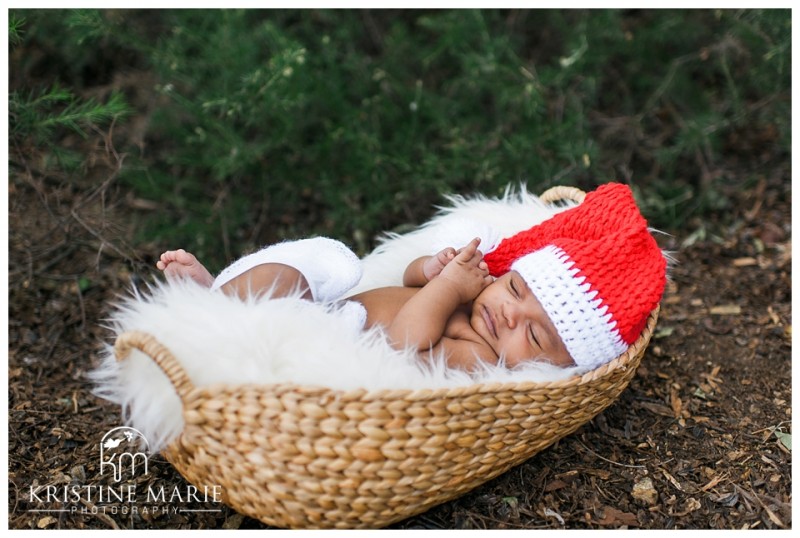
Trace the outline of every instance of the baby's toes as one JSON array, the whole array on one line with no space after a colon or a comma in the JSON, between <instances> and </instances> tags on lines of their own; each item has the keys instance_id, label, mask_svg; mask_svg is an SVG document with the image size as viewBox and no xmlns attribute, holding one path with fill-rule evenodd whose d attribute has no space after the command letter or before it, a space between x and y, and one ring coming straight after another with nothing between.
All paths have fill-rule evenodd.
<instances>
[{"instance_id":1,"label":"baby's toes","mask_svg":"<svg viewBox=\"0 0 800 538\"><path fill-rule=\"evenodd\" d=\"M165 265L167 265L173 261L175 261L176 251L165 251L165 252L161 254L160 259Z\"/></svg>"},{"instance_id":2,"label":"baby's toes","mask_svg":"<svg viewBox=\"0 0 800 538\"><path fill-rule=\"evenodd\" d=\"M174 260L183 265L191 265L197 261L194 255L191 254L182 249L178 249L180 250L174 251Z\"/></svg>"}]
</instances>

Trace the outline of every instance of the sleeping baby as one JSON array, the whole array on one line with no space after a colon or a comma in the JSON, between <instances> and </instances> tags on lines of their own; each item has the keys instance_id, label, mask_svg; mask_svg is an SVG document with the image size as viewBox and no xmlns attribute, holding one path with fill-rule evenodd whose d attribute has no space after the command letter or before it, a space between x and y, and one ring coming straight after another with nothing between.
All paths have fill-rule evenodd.
<instances>
[{"instance_id":1,"label":"sleeping baby","mask_svg":"<svg viewBox=\"0 0 800 538\"><path fill-rule=\"evenodd\" d=\"M639 337L650 313L660 302L666 280L666 260L652 237L627 185L610 183L587 194L583 203L506 239L485 255L479 250L480 239L413 260L404 271L403 286L381 287L346 297L361 277L360 261L343 243L320 237L274 244L236 261L214 278L193 255L182 250L164 252L156 265L169 279L189 278L206 287L243 298L268 293L272 298L294 295L323 304L346 299L364 329L381 326L393 348L413 348L423 356L445 356L448 366L470 371L480 364L500 364L510 368L527 361L541 361L564 367L576 365L590 370L620 355Z\"/></svg>"}]
</instances>

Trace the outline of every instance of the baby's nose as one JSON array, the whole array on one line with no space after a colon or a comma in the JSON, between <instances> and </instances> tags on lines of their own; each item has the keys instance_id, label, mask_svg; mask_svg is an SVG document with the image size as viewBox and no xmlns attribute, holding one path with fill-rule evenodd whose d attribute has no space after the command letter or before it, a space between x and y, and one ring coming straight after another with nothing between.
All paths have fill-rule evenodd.
<instances>
[{"instance_id":1,"label":"baby's nose","mask_svg":"<svg viewBox=\"0 0 800 538\"><path fill-rule=\"evenodd\" d=\"M503 310L503 315L506 319L507 325L510 329L514 329L516 327L518 314L515 308L509 304L505 304Z\"/></svg>"}]
</instances>

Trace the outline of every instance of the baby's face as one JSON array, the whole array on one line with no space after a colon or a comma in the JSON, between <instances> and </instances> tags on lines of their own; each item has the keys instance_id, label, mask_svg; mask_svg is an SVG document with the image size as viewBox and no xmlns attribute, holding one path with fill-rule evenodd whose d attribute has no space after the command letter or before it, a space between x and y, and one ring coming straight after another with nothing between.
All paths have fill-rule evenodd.
<instances>
[{"instance_id":1,"label":"baby's face","mask_svg":"<svg viewBox=\"0 0 800 538\"><path fill-rule=\"evenodd\" d=\"M527 360L544 360L561 367L573 366L574 362L545 311L520 275L514 271L510 271L485 288L473 303L470 325L488 344L498 356L504 355L507 366L512 367Z\"/></svg>"}]
</instances>

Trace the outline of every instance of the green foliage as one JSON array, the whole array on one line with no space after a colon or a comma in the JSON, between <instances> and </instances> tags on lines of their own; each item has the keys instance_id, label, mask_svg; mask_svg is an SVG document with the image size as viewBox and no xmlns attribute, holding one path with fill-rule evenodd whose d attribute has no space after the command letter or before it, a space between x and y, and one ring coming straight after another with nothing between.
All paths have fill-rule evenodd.
<instances>
[{"instance_id":1,"label":"green foliage","mask_svg":"<svg viewBox=\"0 0 800 538\"><path fill-rule=\"evenodd\" d=\"M726 150L726 139L737 130L764 124L778 128L776 142L788 153L790 144L789 99L791 55L790 10L544 10L522 11L479 10L393 11L323 10L25 11L36 40L61 54L78 86L77 71L106 60L102 50L118 51L157 75L160 105L149 122L148 152L122 176L140 197L156 200L167 210L148 217L141 233L165 245L191 247L217 267L244 247L281 238L317 233L340 237L364 252L377 232L425 219L444 192L499 194L508 183L525 182L534 192L560 182L587 188L616 178L632 183L656 226L676 226L692 214L720 207L720 186L705 179L702 171ZM46 98L27 96L47 115ZM18 120L30 133L35 122Z\"/></svg>"},{"instance_id":2,"label":"green foliage","mask_svg":"<svg viewBox=\"0 0 800 538\"><path fill-rule=\"evenodd\" d=\"M32 93L24 95L19 92L11 92L9 100L9 131L11 136L17 138L32 137L37 143L47 143L58 138L54 131L61 129L69 129L85 137L85 126L105 123L131 113L121 94L113 92L106 103L98 103L93 99L82 100L66 89L56 86L44 90L37 95Z\"/></svg>"},{"instance_id":3,"label":"green foliage","mask_svg":"<svg viewBox=\"0 0 800 538\"><path fill-rule=\"evenodd\" d=\"M23 28L25 24L25 19L13 13L9 13L9 41L12 46L17 45L22 42Z\"/></svg>"},{"instance_id":4,"label":"green foliage","mask_svg":"<svg viewBox=\"0 0 800 538\"><path fill-rule=\"evenodd\" d=\"M129 115L131 111L124 98L119 92L112 92L104 104L92 98L85 99L76 96L74 92L56 83L37 90L14 90L9 92L9 141L22 151L31 152L37 149L45 152L45 161L54 163L57 167L66 171L73 171L79 168L84 160L83 156L64 147L62 142L67 133L76 133L86 139L88 128L106 124ZM22 44L26 19L13 11L9 16L9 41L12 46Z\"/></svg>"},{"instance_id":5,"label":"green foliage","mask_svg":"<svg viewBox=\"0 0 800 538\"><path fill-rule=\"evenodd\" d=\"M10 92L9 97L9 135L11 142L31 152L34 147L45 152L45 162L50 163L47 168L54 166L59 169L68 172L79 170L85 160L84 156L61 145L65 132L75 132L85 138L88 127L106 124L128 115L131 111L120 93L112 93L106 103L99 103L92 99L79 99L68 90L55 86L46 89L37 94L32 93Z\"/></svg>"}]
</instances>

